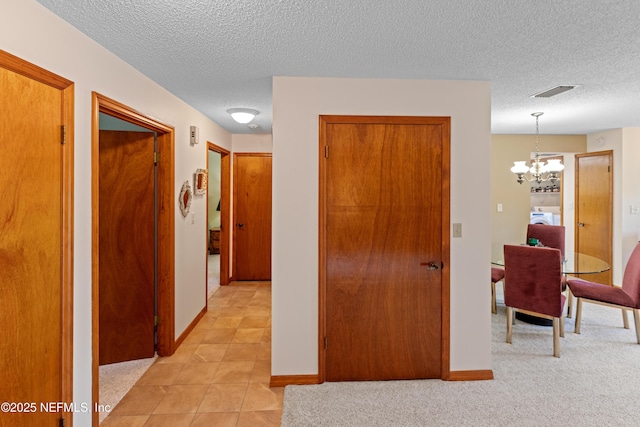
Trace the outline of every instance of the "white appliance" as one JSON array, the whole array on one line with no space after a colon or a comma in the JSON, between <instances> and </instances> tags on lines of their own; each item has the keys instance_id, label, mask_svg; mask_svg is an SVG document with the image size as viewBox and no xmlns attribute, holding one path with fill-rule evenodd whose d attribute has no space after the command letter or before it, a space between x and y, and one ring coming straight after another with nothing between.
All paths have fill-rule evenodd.
<instances>
[{"instance_id":1,"label":"white appliance","mask_svg":"<svg viewBox=\"0 0 640 427\"><path fill-rule=\"evenodd\" d=\"M530 224L538 224L553 225L553 214L549 212L531 212L530 215Z\"/></svg>"},{"instance_id":2,"label":"white appliance","mask_svg":"<svg viewBox=\"0 0 640 427\"><path fill-rule=\"evenodd\" d=\"M532 211L530 214L530 223L533 224L560 225L560 206L533 206Z\"/></svg>"}]
</instances>

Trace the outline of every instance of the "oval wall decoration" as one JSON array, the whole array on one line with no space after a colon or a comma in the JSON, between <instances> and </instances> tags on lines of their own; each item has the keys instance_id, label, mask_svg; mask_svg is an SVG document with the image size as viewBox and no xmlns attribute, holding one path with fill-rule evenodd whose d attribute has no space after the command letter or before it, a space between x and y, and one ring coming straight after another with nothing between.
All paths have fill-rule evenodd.
<instances>
[{"instance_id":1,"label":"oval wall decoration","mask_svg":"<svg viewBox=\"0 0 640 427\"><path fill-rule=\"evenodd\" d=\"M179 203L181 212L184 218L188 215L190 209L191 201L193 196L189 181L185 181L182 187L179 197Z\"/></svg>"}]
</instances>

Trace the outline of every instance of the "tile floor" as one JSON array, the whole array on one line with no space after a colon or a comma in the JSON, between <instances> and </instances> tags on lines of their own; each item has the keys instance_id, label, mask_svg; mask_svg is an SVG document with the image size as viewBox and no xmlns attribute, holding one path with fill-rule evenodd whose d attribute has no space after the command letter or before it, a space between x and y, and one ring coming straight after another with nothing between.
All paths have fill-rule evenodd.
<instances>
[{"instance_id":1,"label":"tile floor","mask_svg":"<svg viewBox=\"0 0 640 427\"><path fill-rule=\"evenodd\" d=\"M271 348L271 282L234 282L227 286L221 287L209 298L208 311L178 349L173 356L158 359L140 379L99 426L104 427L158 427L162 426L181 427L214 426L218 427L233 426L280 426L284 388L269 388Z\"/></svg>"}]
</instances>

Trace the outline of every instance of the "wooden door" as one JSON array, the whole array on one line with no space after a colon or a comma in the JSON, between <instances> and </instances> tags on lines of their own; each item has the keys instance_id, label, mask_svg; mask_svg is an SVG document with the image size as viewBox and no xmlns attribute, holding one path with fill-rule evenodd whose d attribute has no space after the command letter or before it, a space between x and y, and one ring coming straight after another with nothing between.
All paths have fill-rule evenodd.
<instances>
[{"instance_id":1,"label":"wooden door","mask_svg":"<svg viewBox=\"0 0 640 427\"><path fill-rule=\"evenodd\" d=\"M73 102L72 83L0 51L0 172L0 313L1 337L0 364L0 402L10 402L0 415L0 426L56 426L61 418L70 418L60 410L43 411L39 402L71 402L72 272L72 189L73 147L71 135L63 144L63 124L72 127Z\"/></svg>"},{"instance_id":2,"label":"wooden door","mask_svg":"<svg viewBox=\"0 0 640 427\"><path fill-rule=\"evenodd\" d=\"M612 261L613 217L613 151L576 154L576 179L575 246L577 252L587 254L605 260L611 265ZM583 279L605 284L612 284L612 270L603 273L586 275L582 276Z\"/></svg>"},{"instance_id":3,"label":"wooden door","mask_svg":"<svg viewBox=\"0 0 640 427\"><path fill-rule=\"evenodd\" d=\"M154 158L154 134L149 132L100 131L99 152L99 230L99 357L101 365L130 360L153 357L154 353Z\"/></svg>"},{"instance_id":4,"label":"wooden door","mask_svg":"<svg viewBox=\"0 0 640 427\"><path fill-rule=\"evenodd\" d=\"M271 154L234 154L234 256L235 261L233 266L235 280L243 281L250 280L271 280L271 173Z\"/></svg>"},{"instance_id":5,"label":"wooden door","mask_svg":"<svg viewBox=\"0 0 640 427\"><path fill-rule=\"evenodd\" d=\"M448 264L448 219L443 217L443 212L448 212L448 176L449 118L337 117L321 117L321 139L326 147L324 162L325 183L324 202L325 222L326 316L326 381L440 378L442 373L442 302L444 263Z\"/></svg>"}]
</instances>

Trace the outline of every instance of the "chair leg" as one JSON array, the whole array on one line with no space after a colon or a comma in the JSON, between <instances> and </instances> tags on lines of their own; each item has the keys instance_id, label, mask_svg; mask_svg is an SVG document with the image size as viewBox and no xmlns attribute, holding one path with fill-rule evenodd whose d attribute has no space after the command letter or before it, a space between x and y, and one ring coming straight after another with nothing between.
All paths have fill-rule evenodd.
<instances>
[{"instance_id":1,"label":"chair leg","mask_svg":"<svg viewBox=\"0 0 640 427\"><path fill-rule=\"evenodd\" d=\"M554 357L560 357L560 319L558 318L553 318L553 349L554 349L553 353Z\"/></svg>"},{"instance_id":2,"label":"chair leg","mask_svg":"<svg viewBox=\"0 0 640 427\"><path fill-rule=\"evenodd\" d=\"M492 307L491 305L492 311L492 313L495 314L497 313L496 298L496 289L495 282L491 282L491 295L492 297L491 301Z\"/></svg>"},{"instance_id":3,"label":"chair leg","mask_svg":"<svg viewBox=\"0 0 640 427\"><path fill-rule=\"evenodd\" d=\"M626 309L621 309L623 321L623 324L625 329L629 329L629 323Z\"/></svg>"},{"instance_id":4,"label":"chair leg","mask_svg":"<svg viewBox=\"0 0 640 427\"><path fill-rule=\"evenodd\" d=\"M640 343L640 310L636 309L633 309L635 327L636 331L637 341L639 345Z\"/></svg>"},{"instance_id":5,"label":"chair leg","mask_svg":"<svg viewBox=\"0 0 640 427\"><path fill-rule=\"evenodd\" d=\"M512 343L512 334L513 314L513 310L511 307L507 307L507 311L506 315L507 321L507 333L506 342L510 344Z\"/></svg>"},{"instance_id":6,"label":"chair leg","mask_svg":"<svg viewBox=\"0 0 640 427\"><path fill-rule=\"evenodd\" d=\"M564 318L562 315L559 319L560 319L560 323L559 321L560 327L560 337L562 337L564 338L565 323Z\"/></svg>"},{"instance_id":7,"label":"chair leg","mask_svg":"<svg viewBox=\"0 0 640 427\"><path fill-rule=\"evenodd\" d=\"M582 309L582 298L578 297L577 299L576 306L576 315L574 332L577 334L580 334L580 328Z\"/></svg>"}]
</instances>

